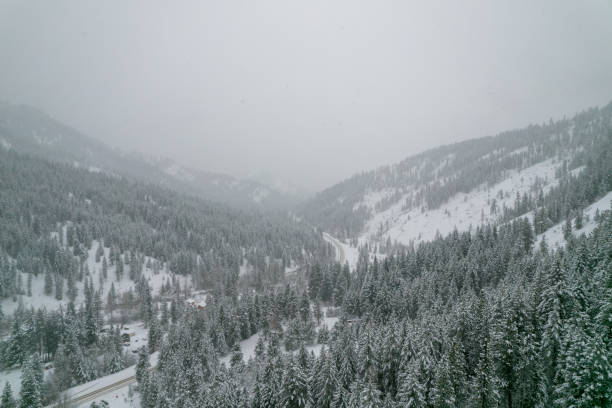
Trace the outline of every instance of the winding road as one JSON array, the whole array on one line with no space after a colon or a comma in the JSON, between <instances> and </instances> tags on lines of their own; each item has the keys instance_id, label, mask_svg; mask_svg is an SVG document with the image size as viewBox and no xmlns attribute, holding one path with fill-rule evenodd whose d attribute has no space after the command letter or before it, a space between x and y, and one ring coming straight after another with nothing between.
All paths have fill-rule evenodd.
<instances>
[{"instance_id":1,"label":"winding road","mask_svg":"<svg viewBox=\"0 0 612 408\"><path fill-rule=\"evenodd\" d=\"M125 388L132 384L136 383L135 369L136 365L127 368L121 371L106 377L102 377L92 381L89 385L85 384L74 387L64 393L65 401L69 406L84 406L85 404L103 397ZM150 355L151 370L157 366L159 353L158 351ZM113 406L111 402L112 398L105 399ZM118 377L116 378L108 378L110 377Z\"/></svg>"},{"instance_id":2,"label":"winding road","mask_svg":"<svg viewBox=\"0 0 612 408\"><path fill-rule=\"evenodd\" d=\"M332 244L336 249L336 256L339 263L343 265L345 262L345 254L344 249L339 240L338 240L329 234L325 232L323 232L323 236L325 240Z\"/></svg>"},{"instance_id":3,"label":"winding road","mask_svg":"<svg viewBox=\"0 0 612 408\"><path fill-rule=\"evenodd\" d=\"M136 382L136 376L132 376L123 379L98 389L90 392L83 395L75 395L71 396L67 402L71 405L76 405L86 403L94 400L100 397L122 388Z\"/></svg>"}]
</instances>

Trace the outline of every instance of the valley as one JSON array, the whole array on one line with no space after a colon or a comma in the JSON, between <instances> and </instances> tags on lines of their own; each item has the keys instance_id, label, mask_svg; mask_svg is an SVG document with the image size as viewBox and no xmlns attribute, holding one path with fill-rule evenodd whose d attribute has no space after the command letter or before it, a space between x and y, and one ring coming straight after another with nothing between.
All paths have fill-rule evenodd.
<instances>
[{"instance_id":1,"label":"valley","mask_svg":"<svg viewBox=\"0 0 612 408\"><path fill-rule=\"evenodd\" d=\"M319 407L348 406L358 397L399 404L416 399L439 402L444 394L470 404L490 397L480 383L484 375L498 378L497 398L530 401L537 395L518 376L528 377L548 390L542 402L560 393L576 371L569 353L584 364L592 364L572 342L603 355L607 349L606 327L612 197L612 104L561 121L431 150L398 163L353 176L284 212L264 203L270 193L258 187L249 194L262 207L239 208L219 196L184 189L166 178L155 182L89 154L91 160L72 163L62 145L68 140L80 141L80 134L54 123L55 132L33 132L34 140L20 140L33 122L31 111L0 126L0 308L0 376L5 400L33 395L38 406L125 407L191 406L277 406L297 394ZM172 163L163 173L184 183L199 179L190 171ZM565 382L551 384L545 370L558 370ZM597 382L593 399L605 395L606 382ZM558 362L541 359L537 355L554 355ZM427 394L418 394L424 383L431 387ZM89 147L70 153L80 157ZM123 160L108 150L116 162Z\"/></svg>"}]
</instances>

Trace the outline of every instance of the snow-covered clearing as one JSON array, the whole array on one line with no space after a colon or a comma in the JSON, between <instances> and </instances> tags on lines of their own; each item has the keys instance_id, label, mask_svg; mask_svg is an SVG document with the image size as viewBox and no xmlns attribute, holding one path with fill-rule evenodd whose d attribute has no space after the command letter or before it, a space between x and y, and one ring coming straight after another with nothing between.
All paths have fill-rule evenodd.
<instances>
[{"instance_id":1,"label":"snow-covered clearing","mask_svg":"<svg viewBox=\"0 0 612 408\"><path fill-rule=\"evenodd\" d=\"M23 295L17 296L15 302L10 298L5 299L0 302L4 314L12 314L17 308L21 301L26 308L45 308L49 310L55 310L61 307L65 308L69 302L66 290L66 282L64 282L63 300L57 300L53 294L49 295L44 295L44 273L32 278L32 296ZM105 303L112 283L118 295L128 291L136 285L129 277L129 265L125 266L123 275L121 280L117 280L116 267L109 264L107 279L100 284L100 274L102 274L102 258L99 263L95 261L95 254L98 247L98 241L93 241L92 248L88 251L87 267L95 289L102 289L102 299ZM152 269L147 267L148 261L154 262L154 258L146 257L143 267L143 274L151 287L153 295L159 294L161 288L164 283L170 281L174 275L181 284L181 288L191 284L191 278L172 274L165 263L157 274ZM84 282L75 282L79 292L74 304L80 305L84 300ZM27 284L27 274L21 274L24 288ZM104 247L105 257L109 257L110 249Z\"/></svg>"},{"instance_id":2,"label":"snow-covered clearing","mask_svg":"<svg viewBox=\"0 0 612 408\"><path fill-rule=\"evenodd\" d=\"M21 388L21 371L23 371L19 368L17 369L13 369L5 371L0 371L0 388L4 389L5 383L9 382L12 390L13 396L18 396Z\"/></svg>"},{"instance_id":3,"label":"snow-covered clearing","mask_svg":"<svg viewBox=\"0 0 612 408\"><path fill-rule=\"evenodd\" d=\"M408 211L402 210L407 195L403 196L387 210L377 213L367 222L363 233L359 240L360 244L376 240L380 234L383 241L390 237L392 242L397 241L404 244L412 242L429 241L435 238L438 233L444 236L449 234L456 228L460 231L464 231L483 223L496 221L501 213L503 206L512 207L517 195L529 192L537 181L541 181L545 192L558 182L555 177L555 173L561 162L550 159L524 169L510 172L504 180L491 187L483 186L468 193L461 193L457 194L439 208L422 211L421 208L414 208ZM491 204L494 199L497 211L491 213Z\"/></svg>"},{"instance_id":4,"label":"snow-covered clearing","mask_svg":"<svg viewBox=\"0 0 612 408\"><path fill-rule=\"evenodd\" d=\"M246 362L255 357L255 349L261 335L260 331L247 339L240 342L240 348L243 355L243 361ZM327 313L328 307L323 307L322 310L325 317L321 321L320 325L318 326L317 330L324 326L331 330L339 319L339 317L327 317ZM308 352L312 351L318 356L323 345L317 343L305 347ZM219 359L220 363L228 365L231 359L231 352ZM284 351L284 346L280 348Z\"/></svg>"},{"instance_id":5,"label":"snow-covered clearing","mask_svg":"<svg viewBox=\"0 0 612 408\"><path fill-rule=\"evenodd\" d=\"M574 236L579 236L583 234L588 235L593 231L597 224L594 218L597 211L601 212L612 209L612 191L609 192L603 197L591 205L585 208L583 214L584 221L583 226L580 230L571 229ZM545 238L546 242L550 248L556 248L564 246L566 241L565 240L563 232L563 227L566 221L564 221L550 228L545 232L537 236L536 242L536 246L540 244L542 238ZM572 228L574 225L574 220L572 220ZM589 221L585 221L588 216Z\"/></svg>"}]
</instances>

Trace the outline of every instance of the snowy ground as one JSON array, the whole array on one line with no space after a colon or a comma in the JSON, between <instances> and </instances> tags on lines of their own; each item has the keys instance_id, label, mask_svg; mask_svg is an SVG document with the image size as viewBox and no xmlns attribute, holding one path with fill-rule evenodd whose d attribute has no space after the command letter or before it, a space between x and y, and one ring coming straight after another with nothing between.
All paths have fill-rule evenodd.
<instances>
[{"instance_id":1,"label":"snowy ground","mask_svg":"<svg viewBox=\"0 0 612 408\"><path fill-rule=\"evenodd\" d=\"M240 342L240 346L243 357L243 361L247 362L255 356L255 348L262 333L256 333L256 334ZM318 327L318 329L326 325L330 331L339 319L339 317L327 317L327 307L323 307L322 310L325 316L321 321L321 323ZM321 344L314 344L305 347L308 352L313 351L318 356L323 345ZM231 357L231 352L218 360L223 364L229 365Z\"/></svg>"},{"instance_id":2,"label":"snowy ground","mask_svg":"<svg viewBox=\"0 0 612 408\"><path fill-rule=\"evenodd\" d=\"M339 317L327 317L327 312L328 308L324 307L322 310L325 316L322 320L320 325L319 325L318 329L324 326L326 326L328 330L332 331L331 330L339 319ZM319 356L321 349L326 345L318 343L311 345L305 347L308 352L314 352L315 356Z\"/></svg>"},{"instance_id":3,"label":"snowy ground","mask_svg":"<svg viewBox=\"0 0 612 408\"><path fill-rule=\"evenodd\" d=\"M559 183L554 174L562 162L550 159L519 171L511 171L504 180L491 187L482 186L467 194L461 193L456 195L438 209L422 211L419 207L408 211L402 211L406 196L401 197L396 203L386 210L375 214L367 223L359 242L363 244L377 238L378 234L382 231L382 240L390 238L392 242L396 241L406 244L412 242L433 240L438 232L444 237L456 228L460 231L464 231L483 223L497 220L504 205L508 207L513 206L517 194L522 194L530 191L538 179L542 181L544 192ZM372 207L390 195L390 191L385 191L369 193L363 204ZM493 198L499 211L491 214L490 209ZM579 172L580 168L574 171Z\"/></svg>"},{"instance_id":4,"label":"snowy ground","mask_svg":"<svg viewBox=\"0 0 612 408\"><path fill-rule=\"evenodd\" d=\"M12 314L17 308L21 300L26 308L32 307L37 308L45 308L48 310L56 310L61 306L65 308L69 301L68 300L66 290L66 282L64 282L64 295L62 300L56 300L53 294L49 296L44 294L44 274L40 274L32 279L32 296L23 295L17 297L16 302L9 298L1 301L2 310L6 314ZM129 279L129 266L125 266L123 276L121 280L117 280L116 273L116 267L108 265L108 278L102 283L103 301L105 301L112 282L118 294L127 292L134 287L135 283ZM154 295L158 293L164 282L171 281L173 274L169 271L165 265L160 269L159 273L155 274L152 269L146 267L147 261L153 262L152 258L146 257L143 269L143 273L152 289ZM99 276L102 272L102 262L95 263L95 254L98 247L98 241L93 241L92 247L89 251L88 255L87 264L90 275L93 279L94 289L100 289L100 281ZM78 295L75 301L77 305L84 301L83 287L84 283L77 281ZM185 277L180 275L176 275L180 282L183 288L186 284L190 286L190 277ZM25 289L27 282L27 274L22 274L23 286ZM105 248L105 255L108 259L110 248Z\"/></svg>"},{"instance_id":5,"label":"snowy ground","mask_svg":"<svg viewBox=\"0 0 612 408\"><path fill-rule=\"evenodd\" d=\"M128 347L124 347L124 351L128 351L132 353L132 354L136 354L141 347L147 345L148 339L148 329L144 327L144 323L139 321L140 322L134 322L125 325L121 327L121 334L128 334L130 337L130 343Z\"/></svg>"},{"instance_id":6,"label":"snowy ground","mask_svg":"<svg viewBox=\"0 0 612 408\"><path fill-rule=\"evenodd\" d=\"M87 383L71 388L64 393L72 398L81 396L93 391L106 387L115 383L135 376L136 366L134 365L111 375L103 377ZM89 407L92 402L105 400L109 403L111 407L139 407L140 403L137 393L131 396L129 390L136 383L131 383L99 397L95 399L87 401L75 406L78 407ZM150 362L152 367L156 366L160 354L157 352L150 355Z\"/></svg>"},{"instance_id":7,"label":"snowy ground","mask_svg":"<svg viewBox=\"0 0 612 408\"><path fill-rule=\"evenodd\" d=\"M243 361L246 362L255 357L255 348L260 337L262 333L257 333L247 339L240 342L240 348L243 355ZM219 359L220 363L227 365L229 364L231 357L231 352Z\"/></svg>"},{"instance_id":8,"label":"snowy ground","mask_svg":"<svg viewBox=\"0 0 612 408\"><path fill-rule=\"evenodd\" d=\"M584 209L584 218L589 217L589 221L582 222L584 227L579 230L571 229L574 236L586 235L590 234L597 225L594 219L595 215L598 210L601 214L604 211L612 209L612 192L608 192L604 197ZM544 236L549 248L563 247L566 241L564 240L563 227L566 221L564 221L552 227L542 234L538 235L536 242L536 247L538 246ZM574 220L572 220L572 227L574 227Z\"/></svg>"},{"instance_id":9,"label":"snowy ground","mask_svg":"<svg viewBox=\"0 0 612 408\"><path fill-rule=\"evenodd\" d=\"M0 388L4 389L5 384L7 381L10 385L12 390L13 396L18 396L21 388L21 369L11 369L13 370L0 371Z\"/></svg>"},{"instance_id":10,"label":"snowy ground","mask_svg":"<svg viewBox=\"0 0 612 408\"><path fill-rule=\"evenodd\" d=\"M127 333L131 336L130 344L124 347L125 351L136 356L136 353L142 346L147 344L148 338L148 329L145 328L142 322L134 322L121 327L121 334ZM2 389L7 381L10 383L14 395L18 395L21 388L21 369L14 369L6 371L0 371L0 389ZM103 377L88 384L98 383L108 377ZM79 390L85 385L81 385L71 389L71 393L74 390ZM45 376L51 375L51 370L45 370ZM111 326L106 325L105 328L109 328ZM116 376L120 374L118 373L112 376Z\"/></svg>"}]
</instances>

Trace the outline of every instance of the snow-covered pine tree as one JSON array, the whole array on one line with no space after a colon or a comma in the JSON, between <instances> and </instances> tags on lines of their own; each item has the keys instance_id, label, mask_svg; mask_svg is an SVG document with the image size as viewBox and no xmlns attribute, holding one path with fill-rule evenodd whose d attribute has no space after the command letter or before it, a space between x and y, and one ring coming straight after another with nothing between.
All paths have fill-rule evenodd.
<instances>
[{"instance_id":1,"label":"snow-covered pine tree","mask_svg":"<svg viewBox=\"0 0 612 408\"><path fill-rule=\"evenodd\" d=\"M286 371L283 375L284 380L281 389L281 406L284 408L307 408L311 406L312 402L309 386L309 379L304 371L297 362L290 360L287 364Z\"/></svg>"},{"instance_id":2,"label":"snow-covered pine tree","mask_svg":"<svg viewBox=\"0 0 612 408\"><path fill-rule=\"evenodd\" d=\"M20 400L19 404L20 408L43 408L42 397L42 381L41 383L42 372L40 372L40 364L36 363L37 356L35 355L27 361L23 369L21 381Z\"/></svg>"},{"instance_id":3,"label":"snow-covered pine tree","mask_svg":"<svg viewBox=\"0 0 612 408\"><path fill-rule=\"evenodd\" d=\"M7 381L4 386L2 394L0 398L0 407L5 408L16 408L17 406L17 402L14 397L12 391L11 387L9 382Z\"/></svg>"}]
</instances>

